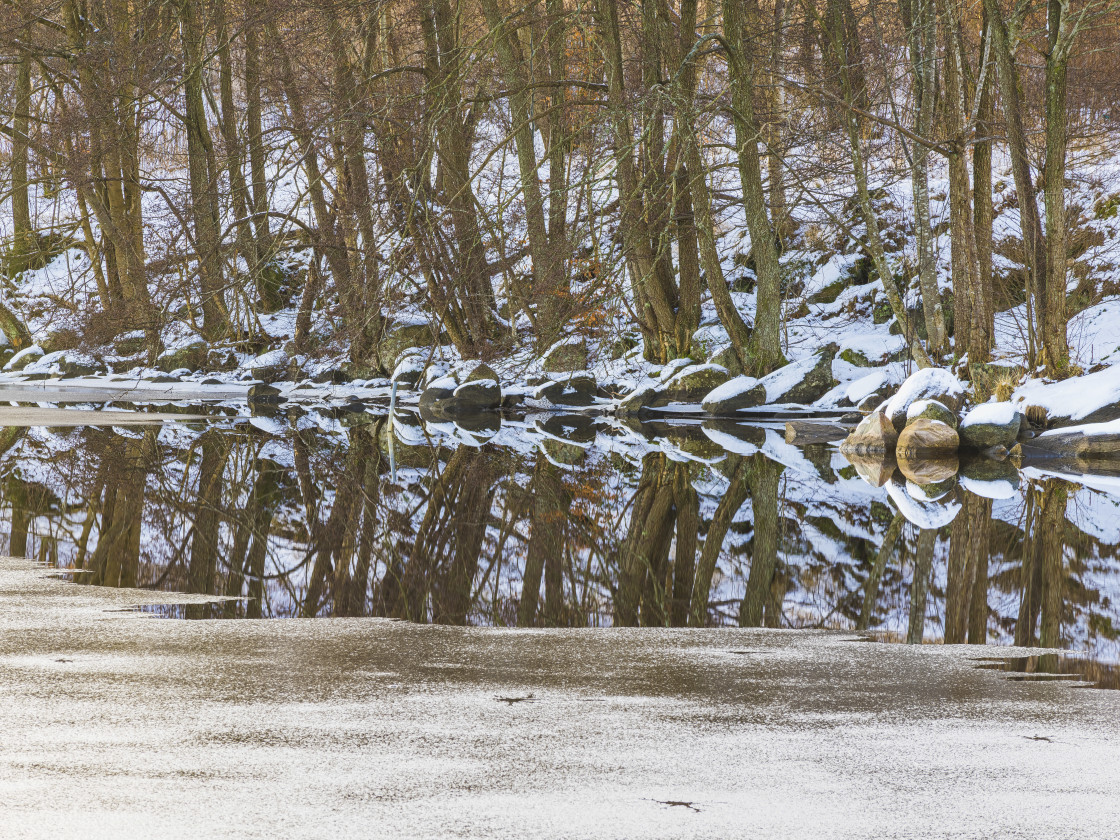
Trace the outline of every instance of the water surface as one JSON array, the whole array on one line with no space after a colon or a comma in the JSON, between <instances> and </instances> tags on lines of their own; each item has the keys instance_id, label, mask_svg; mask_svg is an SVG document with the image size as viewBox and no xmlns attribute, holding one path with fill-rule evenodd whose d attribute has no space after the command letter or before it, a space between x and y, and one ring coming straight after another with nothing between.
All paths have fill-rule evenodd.
<instances>
[{"instance_id":1,"label":"water surface","mask_svg":"<svg viewBox=\"0 0 1120 840\"><path fill-rule=\"evenodd\" d=\"M859 469L830 447L786 445L780 426L707 421L624 424L609 418L538 416L457 425L424 423L411 414L378 414L343 408L315 410L297 408L249 418L230 408L204 420L145 427L7 427L0 443L0 548L56 566L78 583L219 595L213 605L157 608L159 615L186 618L381 616L425 623L534 627L641 626L754 626L851 630L881 641L1039 646L1065 649L1083 660L1053 656L996 663L1015 673L1088 673L1082 660L1092 662L1094 684L1117 683L1112 665L1120 661L1120 619L1114 593L1120 583L1120 491L1108 477L1063 477L991 463L965 467L963 479L938 477L924 485Z\"/></svg>"}]
</instances>

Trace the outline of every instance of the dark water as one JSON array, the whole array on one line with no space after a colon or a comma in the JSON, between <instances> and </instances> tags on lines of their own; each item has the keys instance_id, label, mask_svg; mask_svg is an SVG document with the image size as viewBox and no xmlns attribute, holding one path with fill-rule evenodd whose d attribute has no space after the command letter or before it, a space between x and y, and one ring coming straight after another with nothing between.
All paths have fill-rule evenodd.
<instances>
[{"instance_id":1,"label":"dark water","mask_svg":"<svg viewBox=\"0 0 1120 840\"><path fill-rule=\"evenodd\" d=\"M879 641L1016 644L1063 648L1093 663L1095 683L1116 682L1112 665L1120 660L1120 481L1066 478L990 464L963 470L970 477L915 484L858 470L831 448L786 445L780 429L730 423L644 424L639 430L608 419L541 417L464 427L354 412L296 412L268 417L238 417L159 427L5 430L0 465L0 548L64 569L77 583L235 596L238 600L200 606L158 608L157 613L189 619L384 615L419 622L512 626L753 626L858 630ZM1054 656L996 663L1016 673L1085 672L1076 659Z\"/></svg>"}]
</instances>

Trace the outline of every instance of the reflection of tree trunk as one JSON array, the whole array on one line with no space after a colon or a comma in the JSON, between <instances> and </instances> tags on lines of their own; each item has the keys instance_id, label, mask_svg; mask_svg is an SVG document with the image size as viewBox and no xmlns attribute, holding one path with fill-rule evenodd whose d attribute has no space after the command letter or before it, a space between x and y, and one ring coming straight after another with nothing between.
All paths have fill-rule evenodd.
<instances>
[{"instance_id":1,"label":"reflection of tree trunk","mask_svg":"<svg viewBox=\"0 0 1120 840\"><path fill-rule=\"evenodd\" d=\"M301 611L304 616L316 616L323 606L324 592L330 572L334 571L334 592L347 584L350 553L346 549L347 545L353 548L354 519L356 511L360 513L362 501L365 464L369 454L370 445L367 436L357 434L351 443L343 473L339 478L332 508L325 524L320 527L312 526L311 539L314 547L315 559Z\"/></svg>"},{"instance_id":2,"label":"reflection of tree trunk","mask_svg":"<svg viewBox=\"0 0 1120 840\"><path fill-rule=\"evenodd\" d=\"M142 439L111 440L104 457L107 468L99 538L89 564L92 573L88 579L91 584L133 588L137 581L146 478L152 461L157 451L157 432L149 429Z\"/></svg>"},{"instance_id":3,"label":"reflection of tree trunk","mask_svg":"<svg viewBox=\"0 0 1120 840\"><path fill-rule=\"evenodd\" d=\"M188 591L201 594L215 594L215 581L222 513L222 477L229 454L229 450L220 432L214 431L203 435L201 440L202 454L197 495L195 500L190 555L188 569Z\"/></svg>"},{"instance_id":4,"label":"reflection of tree trunk","mask_svg":"<svg viewBox=\"0 0 1120 840\"><path fill-rule=\"evenodd\" d=\"M241 596L244 579L248 578L247 602L245 607L246 617L259 618L263 613L263 578L267 544L275 508L279 501L279 483L281 468L272 460L255 458L253 464L255 479L245 507L244 518L237 531L231 562L231 571L226 588L226 596ZM236 602L228 602L226 613L232 615L236 607Z\"/></svg>"},{"instance_id":5,"label":"reflection of tree trunk","mask_svg":"<svg viewBox=\"0 0 1120 840\"><path fill-rule=\"evenodd\" d=\"M731 473L728 488L718 505L706 533L696 573L692 592L689 624L694 627L705 626L707 622L709 597L717 562L725 537L734 517L742 506L750 492L749 478L752 463L749 459L730 456L738 460Z\"/></svg>"},{"instance_id":6,"label":"reflection of tree trunk","mask_svg":"<svg viewBox=\"0 0 1120 840\"><path fill-rule=\"evenodd\" d=\"M619 549L619 582L615 600L615 625L622 626L651 625L663 623L664 613L661 604L664 575L675 517L673 490L666 457L658 452L645 456L638 491L635 495L627 536Z\"/></svg>"},{"instance_id":7,"label":"reflection of tree trunk","mask_svg":"<svg viewBox=\"0 0 1120 840\"><path fill-rule=\"evenodd\" d=\"M958 644L980 638L982 644L986 633L987 609L987 564L991 515L991 500L966 493L963 512L954 520L951 536L946 596L945 644Z\"/></svg>"},{"instance_id":8,"label":"reflection of tree trunk","mask_svg":"<svg viewBox=\"0 0 1120 840\"><path fill-rule=\"evenodd\" d=\"M699 497L691 482L687 465L677 463L674 484L674 492L677 510L676 535L676 547L673 565L672 594L670 609L670 626L679 627L687 625L692 594L693 579L695 574L696 556L699 527Z\"/></svg>"},{"instance_id":9,"label":"reflection of tree trunk","mask_svg":"<svg viewBox=\"0 0 1120 840\"><path fill-rule=\"evenodd\" d=\"M1064 482L1056 479L1048 479L1045 483L1040 504L1041 508L1039 519L1040 535L1039 546L1041 557L1041 621L1039 642L1042 647L1059 647L1061 643L1061 615L1064 587L1064 565L1063 560L1065 523L1068 489Z\"/></svg>"},{"instance_id":10,"label":"reflection of tree trunk","mask_svg":"<svg viewBox=\"0 0 1120 840\"><path fill-rule=\"evenodd\" d=\"M857 630L867 630L870 625L878 595L882 575L885 570L887 561L893 553L906 518L898 513L891 521L866 582L862 609L857 624Z\"/></svg>"},{"instance_id":11,"label":"reflection of tree trunk","mask_svg":"<svg viewBox=\"0 0 1120 840\"><path fill-rule=\"evenodd\" d=\"M754 521L754 533L752 539L751 567L740 612L739 623L741 627L757 627L763 625L765 607L770 602L770 613L774 612L772 588L777 570L780 520L779 511L779 486L782 466L760 454L751 456L754 461L751 471L750 482ZM772 615L768 624L775 627L779 616Z\"/></svg>"},{"instance_id":12,"label":"reflection of tree trunk","mask_svg":"<svg viewBox=\"0 0 1120 840\"><path fill-rule=\"evenodd\" d=\"M918 536L916 548L910 599L910 612L907 639L907 644L921 644L924 636L926 609L930 575L938 531L932 529L921 530Z\"/></svg>"},{"instance_id":13,"label":"reflection of tree trunk","mask_svg":"<svg viewBox=\"0 0 1120 840\"><path fill-rule=\"evenodd\" d=\"M536 624L541 581L546 568L551 572L560 569L564 550L564 526L572 500L564 487L560 471L544 457L538 457L529 491L534 501L530 512L530 528L521 598L518 609L518 626L532 626ZM555 627L560 617L556 609L557 605L547 598L543 624ZM556 586L556 582L546 583L546 588L551 589Z\"/></svg>"},{"instance_id":14,"label":"reflection of tree trunk","mask_svg":"<svg viewBox=\"0 0 1120 840\"><path fill-rule=\"evenodd\" d=\"M1036 499L1036 493L1028 491L1024 521L1025 537L1021 548L1022 556L1020 571L1021 600L1015 628L1015 645L1020 646L1033 646L1035 639L1035 625L1040 608L1041 578L1040 550L1041 542L1039 530L1040 517L1041 512Z\"/></svg>"}]
</instances>

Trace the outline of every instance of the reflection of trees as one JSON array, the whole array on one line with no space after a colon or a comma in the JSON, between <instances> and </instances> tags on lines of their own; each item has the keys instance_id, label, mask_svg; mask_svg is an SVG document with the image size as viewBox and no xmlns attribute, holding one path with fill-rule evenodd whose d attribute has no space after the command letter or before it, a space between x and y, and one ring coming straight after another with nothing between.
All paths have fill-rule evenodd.
<instances>
[{"instance_id":1,"label":"reflection of trees","mask_svg":"<svg viewBox=\"0 0 1120 840\"><path fill-rule=\"evenodd\" d=\"M646 449L640 458L553 441L537 449L395 444L396 473L390 473L385 420L365 416L348 418L342 431L312 427L267 432L238 420L169 432L102 429L0 434L0 484L12 551L89 571L83 580L106 585L135 585L238 597L244 600L182 611L197 616L380 615L457 624L479 622L527 626L578 626L597 623L649 626L811 626L885 630L914 642L937 640L939 625L947 642L1011 641L1064 646L1118 638L1105 583L1117 571L1117 546L1077 529L1071 487L1054 479L1029 484L1018 514L1005 503L995 519L991 502L962 492L963 510L950 526L921 532L892 511L885 499L839 493L850 476L831 474L828 458L817 454L810 471L787 470L764 454L725 454L704 464Z\"/></svg>"}]
</instances>

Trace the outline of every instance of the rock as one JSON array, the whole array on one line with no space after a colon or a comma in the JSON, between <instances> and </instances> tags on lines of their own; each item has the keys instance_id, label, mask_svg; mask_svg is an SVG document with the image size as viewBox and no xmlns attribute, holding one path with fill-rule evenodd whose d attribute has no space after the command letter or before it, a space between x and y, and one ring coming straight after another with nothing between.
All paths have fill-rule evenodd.
<instances>
[{"instance_id":1,"label":"rock","mask_svg":"<svg viewBox=\"0 0 1120 840\"><path fill-rule=\"evenodd\" d=\"M113 350L116 355L124 357L133 356L147 351L147 337L142 330L135 330L118 337L113 344Z\"/></svg>"},{"instance_id":2,"label":"rock","mask_svg":"<svg viewBox=\"0 0 1120 840\"><path fill-rule=\"evenodd\" d=\"M37 345L32 345L16 353L12 357L4 366L4 371L18 371L22 369L32 362L42 358L45 355L43 349Z\"/></svg>"},{"instance_id":3,"label":"rock","mask_svg":"<svg viewBox=\"0 0 1120 840\"><path fill-rule=\"evenodd\" d=\"M286 378L289 364L289 356L282 350L274 350L256 357L249 364L249 368L254 378L270 384Z\"/></svg>"},{"instance_id":4,"label":"rock","mask_svg":"<svg viewBox=\"0 0 1120 840\"><path fill-rule=\"evenodd\" d=\"M548 350L542 358L542 369L546 372L554 373L584 370L588 365L588 349L586 341L581 337L572 337L555 344Z\"/></svg>"},{"instance_id":5,"label":"rock","mask_svg":"<svg viewBox=\"0 0 1120 840\"><path fill-rule=\"evenodd\" d=\"M580 372L572 375L566 379L548 382L537 388L533 395L534 399L543 399L560 406L589 406L593 404L598 391L598 384L591 374L586 372Z\"/></svg>"},{"instance_id":6,"label":"rock","mask_svg":"<svg viewBox=\"0 0 1120 840\"><path fill-rule=\"evenodd\" d=\"M965 444L974 449L982 450L997 446L1008 448L1016 444L1020 426L1020 414L1010 402L988 402L975 407L966 415L961 424L960 431L961 437Z\"/></svg>"},{"instance_id":7,"label":"rock","mask_svg":"<svg viewBox=\"0 0 1120 840\"><path fill-rule=\"evenodd\" d=\"M462 380L463 383L488 380L493 381L496 385L500 382L498 374L490 367L484 363L477 363L474 367Z\"/></svg>"},{"instance_id":8,"label":"rock","mask_svg":"<svg viewBox=\"0 0 1120 840\"><path fill-rule=\"evenodd\" d=\"M880 408L885 408L886 397L878 391L870 394L859 402L857 408L860 413L867 415Z\"/></svg>"},{"instance_id":9,"label":"rock","mask_svg":"<svg viewBox=\"0 0 1120 840\"><path fill-rule=\"evenodd\" d=\"M183 367L192 370L206 369L209 351L208 345L203 340L196 340L185 345L163 353L156 359L155 366L160 370L167 373Z\"/></svg>"},{"instance_id":10,"label":"rock","mask_svg":"<svg viewBox=\"0 0 1120 840\"><path fill-rule=\"evenodd\" d=\"M717 415L731 414L741 409L759 406L765 402L766 396L765 388L755 377L739 376L727 381L707 394L703 399L702 406L707 413Z\"/></svg>"},{"instance_id":11,"label":"rock","mask_svg":"<svg viewBox=\"0 0 1120 840\"><path fill-rule=\"evenodd\" d=\"M219 371L226 372L235 370L238 366L238 359L235 353L229 351L211 350L207 355L205 364L202 368L212 371Z\"/></svg>"},{"instance_id":12,"label":"rock","mask_svg":"<svg viewBox=\"0 0 1120 840\"><path fill-rule=\"evenodd\" d=\"M845 454L868 455L878 455L895 452L898 439L898 434L893 425L882 411L876 411L863 419L841 445L841 449Z\"/></svg>"},{"instance_id":13,"label":"rock","mask_svg":"<svg viewBox=\"0 0 1120 840\"><path fill-rule=\"evenodd\" d=\"M907 425L919 419L927 419L940 421L956 429L959 421L956 414L937 400L928 399L914 402L907 410L906 421Z\"/></svg>"},{"instance_id":14,"label":"rock","mask_svg":"<svg viewBox=\"0 0 1120 840\"><path fill-rule=\"evenodd\" d=\"M615 412L620 416L636 415L641 413L646 409L656 404L659 395L657 389L652 386L644 386L636 390L620 401Z\"/></svg>"},{"instance_id":15,"label":"rock","mask_svg":"<svg viewBox=\"0 0 1120 840\"><path fill-rule=\"evenodd\" d=\"M208 377L200 382L201 385L224 385L223 381L214 377Z\"/></svg>"},{"instance_id":16,"label":"rock","mask_svg":"<svg viewBox=\"0 0 1120 840\"><path fill-rule=\"evenodd\" d=\"M766 389L768 403L779 402L807 405L816 401L838 384L832 375L832 363L838 348L837 344L829 344L808 360L790 364L768 375L761 380Z\"/></svg>"},{"instance_id":17,"label":"rock","mask_svg":"<svg viewBox=\"0 0 1120 840\"><path fill-rule=\"evenodd\" d=\"M960 442L957 431L947 424L940 421L922 418L916 420L905 427L897 439L896 450L900 465L904 456L912 459L916 457L943 456L958 451Z\"/></svg>"},{"instance_id":18,"label":"rock","mask_svg":"<svg viewBox=\"0 0 1120 840\"><path fill-rule=\"evenodd\" d=\"M419 401L419 408L424 409L433 408L440 403L451 398L458 384L454 378L449 376L443 376L430 381L424 388Z\"/></svg>"},{"instance_id":19,"label":"rock","mask_svg":"<svg viewBox=\"0 0 1120 840\"><path fill-rule=\"evenodd\" d=\"M686 367L671 377L659 390L671 402L695 402L703 399L712 391L729 380L728 371L724 367L710 363Z\"/></svg>"},{"instance_id":20,"label":"rock","mask_svg":"<svg viewBox=\"0 0 1120 840\"><path fill-rule=\"evenodd\" d=\"M633 335L622 335L610 345L609 352L610 360L616 360L622 358L630 353L640 346L640 338Z\"/></svg>"},{"instance_id":21,"label":"rock","mask_svg":"<svg viewBox=\"0 0 1120 840\"><path fill-rule=\"evenodd\" d=\"M499 409L501 404L501 391L500 387L495 379L476 379L465 382L454 390L453 397L456 403L455 407L468 411L472 410L481 411Z\"/></svg>"},{"instance_id":22,"label":"rock","mask_svg":"<svg viewBox=\"0 0 1120 840\"><path fill-rule=\"evenodd\" d=\"M271 385L259 383L250 386L248 393L248 400L250 403L267 404L277 404L286 401L278 389Z\"/></svg>"},{"instance_id":23,"label":"rock","mask_svg":"<svg viewBox=\"0 0 1120 840\"><path fill-rule=\"evenodd\" d=\"M437 332L428 321L418 318L414 320L390 323L386 328L378 347L378 353L382 368L386 371L393 371L406 351L415 348L427 348L444 343L445 336Z\"/></svg>"},{"instance_id":24,"label":"rock","mask_svg":"<svg viewBox=\"0 0 1120 840\"><path fill-rule=\"evenodd\" d=\"M404 354L392 372L391 381L400 385L411 388L416 386L420 380L426 367L426 357L418 354Z\"/></svg>"},{"instance_id":25,"label":"rock","mask_svg":"<svg viewBox=\"0 0 1120 840\"><path fill-rule=\"evenodd\" d=\"M895 395L887 402L886 413L897 430L901 431L905 426L907 411L914 402L925 400L936 400L953 412L959 411L963 404L965 394L963 385L950 371L940 368L929 368L917 371L906 380Z\"/></svg>"}]
</instances>

